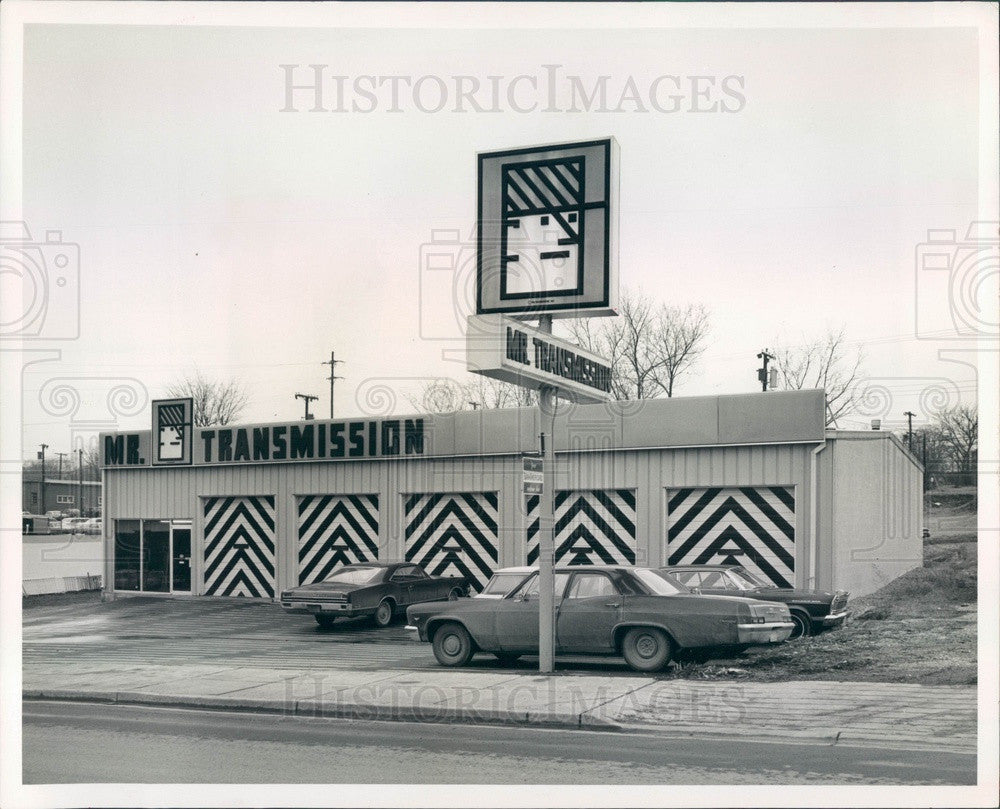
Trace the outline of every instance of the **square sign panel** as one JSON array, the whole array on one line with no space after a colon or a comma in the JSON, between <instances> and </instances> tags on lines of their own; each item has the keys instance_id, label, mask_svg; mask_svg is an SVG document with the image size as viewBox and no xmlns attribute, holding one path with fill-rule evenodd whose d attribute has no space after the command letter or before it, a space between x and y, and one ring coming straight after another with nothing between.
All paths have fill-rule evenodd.
<instances>
[{"instance_id":1,"label":"square sign panel","mask_svg":"<svg viewBox=\"0 0 1000 809\"><path fill-rule=\"evenodd\" d=\"M188 465L192 463L193 403L191 398L156 400L152 402L153 428L152 432L153 454L153 465Z\"/></svg>"},{"instance_id":2,"label":"square sign panel","mask_svg":"<svg viewBox=\"0 0 1000 809\"><path fill-rule=\"evenodd\" d=\"M478 154L477 314L504 314L527 317L549 314L558 317L613 315L618 302L617 246L618 145L614 138L536 147Z\"/></svg>"}]
</instances>

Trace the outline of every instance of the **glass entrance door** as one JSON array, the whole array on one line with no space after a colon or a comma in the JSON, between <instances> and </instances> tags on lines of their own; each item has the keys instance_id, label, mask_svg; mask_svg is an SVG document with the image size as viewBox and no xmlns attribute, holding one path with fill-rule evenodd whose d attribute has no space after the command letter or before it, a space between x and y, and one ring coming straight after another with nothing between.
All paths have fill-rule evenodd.
<instances>
[{"instance_id":1,"label":"glass entrance door","mask_svg":"<svg viewBox=\"0 0 1000 809\"><path fill-rule=\"evenodd\" d=\"M189 524L184 526L172 525L172 592L191 592L191 528Z\"/></svg>"},{"instance_id":2,"label":"glass entrance door","mask_svg":"<svg viewBox=\"0 0 1000 809\"><path fill-rule=\"evenodd\" d=\"M161 520L143 520L143 543L142 590L149 592L169 592L170 588L169 570L170 548L170 527L169 522Z\"/></svg>"}]
</instances>

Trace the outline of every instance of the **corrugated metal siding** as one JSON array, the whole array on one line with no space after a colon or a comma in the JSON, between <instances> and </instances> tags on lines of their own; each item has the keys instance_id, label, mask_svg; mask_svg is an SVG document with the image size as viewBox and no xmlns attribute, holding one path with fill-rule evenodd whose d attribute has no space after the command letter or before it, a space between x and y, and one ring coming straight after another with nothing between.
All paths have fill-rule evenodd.
<instances>
[{"instance_id":1,"label":"corrugated metal siding","mask_svg":"<svg viewBox=\"0 0 1000 809\"><path fill-rule=\"evenodd\" d=\"M875 438L839 436L830 443L834 450L826 465L831 483L829 518L829 536L824 549L832 575L829 587L850 590L855 597L873 592L903 573L922 564L923 546L921 534L922 514L922 470L887 434Z\"/></svg>"},{"instance_id":2,"label":"corrugated metal siding","mask_svg":"<svg viewBox=\"0 0 1000 809\"><path fill-rule=\"evenodd\" d=\"M145 470L107 469L105 492L108 549L113 549L113 518L188 518L193 520L193 592L203 594L203 519L198 497L218 495L274 495L276 499L277 589L297 584L296 494L379 494L379 551L381 560L404 558L403 504L406 493L498 491L500 523L499 567L521 564L525 556L525 507L521 484L521 457L503 456L234 466ZM797 536L803 555L798 557L798 584L808 566L809 496L809 454L813 445L723 447L558 453L555 488L563 490L635 489L637 504L636 537L637 564L666 565L666 490L679 487L782 485L795 487ZM104 581L113 582L111 552Z\"/></svg>"}]
</instances>

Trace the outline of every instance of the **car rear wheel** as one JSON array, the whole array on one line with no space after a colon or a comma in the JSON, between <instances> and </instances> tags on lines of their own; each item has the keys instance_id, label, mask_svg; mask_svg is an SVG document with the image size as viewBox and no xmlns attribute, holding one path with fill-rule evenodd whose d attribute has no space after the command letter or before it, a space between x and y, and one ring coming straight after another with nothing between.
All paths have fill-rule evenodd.
<instances>
[{"instance_id":1,"label":"car rear wheel","mask_svg":"<svg viewBox=\"0 0 1000 809\"><path fill-rule=\"evenodd\" d=\"M671 644L669 639L663 631L652 627L636 627L628 630L623 639L622 649L625 660L632 669L645 672L659 671L671 660Z\"/></svg>"},{"instance_id":2,"label":"car rear wheel","mask_svg":"<svg viewBox=\"0 0 1000 809\"><path fill-rule=\"evenodd\" d=\"M377 627L382 628L389 626L392 621L394 613L394 606L392 601L388 599L384 599L378 606L374 615L374 622Z\"/></svg>"},{"instance_id":3,"label":"car rear wheel","mask_svg":"<svg viewBox=\"0 0 1000 809\"><path fill-rule=\"evenodd\" d=\"M314 617L318 625L322 628L329 628L333 627L335 620L334 616L319 614L315 614Z\"/></svg>"},{"instance_id":4,"label":"car rear wheel","mask_svg":"<svg viewBox=\"0 0 1000 809\"><path fill-rule=\"evenodd\" d=\"M474 651L472 641L466 629L458 623L448 622L439 627L435 633L432 644L435 657L441 665L452 667L465 665L472 657Z\"/></svg>"},{"instance_id":5,"label":"car rear wheel","mask_svg":"<svg viewBox=\"0 0 1000 809\"><path fill-rule=\"evenodd\" d=\"M448 601L456 601L463 596L463 592L460 588L456 587L451 589L448 596Z\"/></svg>"},{"instance_id":6,"label":"car rear wheel","mask_svg":"<svg viewBox=\"0 0 1000 809\"><path fill-rule=\"evenodd\" d=\"M792 632L789 639L795 639L811 635L812 633L811 623L807 615L801 611L791 610L791 620L794 625Z\"/></svg>"}]
</instances>

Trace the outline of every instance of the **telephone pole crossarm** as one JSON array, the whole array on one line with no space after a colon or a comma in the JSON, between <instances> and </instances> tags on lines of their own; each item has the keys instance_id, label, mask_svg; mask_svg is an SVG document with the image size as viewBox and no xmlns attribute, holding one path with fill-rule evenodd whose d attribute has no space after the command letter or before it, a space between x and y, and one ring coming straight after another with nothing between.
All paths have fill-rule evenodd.
<instances>
[{"instance_id":1,"label":"telephone pole crossarm","mask_svg":"<svg viewBox=\"0 0 1000 809\"><path fill-rule=\"evenodd\" d=\"M310 414L309 409L310 402L313 401L318 400L318 396L296 393L294 398L303 399L305 408L304 420L310 420L314 418L312 414Z\"/></svg>"},{"instance_id":2,"label":"telephone pole crossarm","mask_svg":"<svg viewBox=\"0 0 1000 809\"><path fill-rule=\"evenodd\" d=\"M342 364L343 360L337 360L333 351L330 352L330 361L324 361L320 364L326 364L331 366L330 376L327 378L330 383L330 419L334 419L334 384L336 379L344 379L334 373L336 364Z\"/></svg>"}]
</instances>

